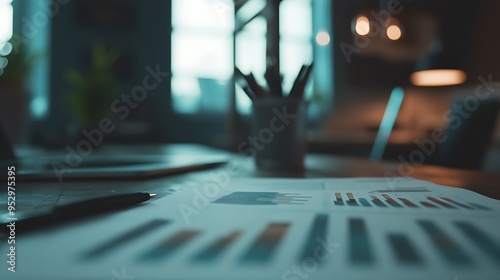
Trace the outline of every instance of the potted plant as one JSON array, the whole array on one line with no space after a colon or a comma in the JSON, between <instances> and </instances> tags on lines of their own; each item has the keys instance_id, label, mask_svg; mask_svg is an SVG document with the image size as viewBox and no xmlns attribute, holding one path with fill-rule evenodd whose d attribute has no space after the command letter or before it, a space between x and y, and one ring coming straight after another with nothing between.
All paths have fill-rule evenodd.
<instances>
[{"instance_id":1,"label":"potted plant","mask_svg":"<svg viewBox=\"0 0 500 280\"><path fill-rule=\"evenodd\" d=\"M114 87L114 82L113 67L120 55L117 50L111 50L107 51L103 45L97 44L92 47L90 65L90 69L84 73L73 69L68 71L67 77L72 89L68 96L67 100L73 116L77 122L77 126L81 129L86 128L91 128L97 125L103 117L109 113L111 104L116 97L116 93Z\"/></svg>"},{"instance_id":2,"label":"potted plant","mask_svg":"<svg viewBox=\"0 0 500 280\"><path fill-rule=\"evenodd\" d=\"M31 71L39 56L38 54L30 54L26 51L25 46L21 44L17 48L13 49L11 43L7 43L1 48L0 55L0 70L0 118L3 122L5 128L13 143L20 143L25 142L28 128L29 118L29 111L30 95L27 89L28 78Z\"/></svg>"}]
</instances>

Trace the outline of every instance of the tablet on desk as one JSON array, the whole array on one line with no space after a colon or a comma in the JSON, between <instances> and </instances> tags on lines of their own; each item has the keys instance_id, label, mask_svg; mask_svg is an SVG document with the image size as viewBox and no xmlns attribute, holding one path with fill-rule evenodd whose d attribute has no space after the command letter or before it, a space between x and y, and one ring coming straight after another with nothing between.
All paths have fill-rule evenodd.
<instances>
[{"instance_id":1,"label":"tablet on desk","mask_svg":"<svg viewBox=\"0 0 500 280\"><path fill-rule=\"evenodd\" d=\"M150 177L173 174L218 166L226 162L225 156L217 156L169 155L154 156L148 155L129 155L117 156L92 156L81 160L81 163L69 164L65 158L55 157L17 159L12 163L16 167L18 179L55 179L61 181L65 179L104 179L125 178L129 179Z\"/></svg>"},{"instance_id":2,"label":"tablet on desk","mask_svg":"<svg viewBox=\"0 0 500 280\"><path fill-rule=\"evenodd\" d=\"M227 162L227 157L222 155L201 153L199 155L195 153L183 154L165 154L155 155L135 154L90 155L86 156L68 153L61 156L27 157L17 158L11 145L2 127L0 127L0 166L14 166L16 170L16 175L18 180L42 179L57 180L61 181L67 179L108 179L124 178L128 179L149 177L179 173L213 167L223 164Z\"/></svg>"}]
</instances>

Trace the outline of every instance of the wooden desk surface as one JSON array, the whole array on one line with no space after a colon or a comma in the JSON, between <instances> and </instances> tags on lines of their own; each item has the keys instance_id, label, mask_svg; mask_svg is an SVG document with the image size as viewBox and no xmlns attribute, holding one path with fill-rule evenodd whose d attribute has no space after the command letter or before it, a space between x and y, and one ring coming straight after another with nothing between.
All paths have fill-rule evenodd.
<instances>
[{"instance_id":1,"label":"wooden desk surface","mask_svg":"<svg viewBox=\"0 0 500 280\"><path fill-rule=\"evenodd\" d=\"M233 155L232 163L236 164L241 168L241 172L235 177L288 177L293 178L378 177L402 175L430 181L438 184L469 189L495 199L500 199L500 174L489 173L455 169L433 166L417 166L412 169L405 169L396 162L374 162L364 159L324 155L309 154L306 159L306 171L300 174L283 172L265 172L256 170L252 159L241 155ZM16 200L19 211L42 211L56 206L94 197L122 193L137 192L141 191L155 193L160 197L170 194L175 186L198 182L213 180L210 175L219 172L224 172L225 166L212 169L150 179L140 180L75 181L51 182L18 182L17 187ZM211 149L201 149L183 145L171 147L147 147L144 151L148 153L155 153L162 152L168 154L173 152L190 154L202 152L213 154L223 154L227 152ZM6 212L6 188L0 194L1 208L0 213ZM398 173L398 167L401 171L407 173ZM110 149L114 151L121 149Z\"/></svg>"}]
</instances>

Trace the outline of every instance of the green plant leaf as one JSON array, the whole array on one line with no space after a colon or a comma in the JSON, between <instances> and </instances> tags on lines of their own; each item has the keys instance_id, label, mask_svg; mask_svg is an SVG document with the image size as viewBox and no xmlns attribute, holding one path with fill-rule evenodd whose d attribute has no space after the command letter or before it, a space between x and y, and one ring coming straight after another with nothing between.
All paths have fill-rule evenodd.
<instances>
[{"instance_id":1,"label":"green plant leaf","mask_svg":"<svg viewBox=\"0 0 500 280\"><path fill-rule=\"evenodd\" d=\"M95 125L104 117L109 113L113 101L116 97L114 85L113 67L120 55L119 50L111 50L107 51L103 44L95 44L92 49L91 58L91 66L89 72L83 73L73 70L68 70L67 75L68 81L72 87L72 91L68 95L67 101L70 107L74 117L82 126L90 126Z\"/></svg>"}]
</instances>

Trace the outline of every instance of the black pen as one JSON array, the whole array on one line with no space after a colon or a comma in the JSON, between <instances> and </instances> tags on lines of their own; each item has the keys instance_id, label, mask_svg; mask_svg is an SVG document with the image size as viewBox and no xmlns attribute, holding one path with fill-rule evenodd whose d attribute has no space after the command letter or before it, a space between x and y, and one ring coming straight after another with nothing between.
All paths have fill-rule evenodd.
<instances>
[{"instance_id":1,"label":"black pen","mask_svg":"<svg viewBox=\"0 0 500 280\"><path fill-rule=\"evenodd\" d=\"M282 78L279 72L279 69L276 63L275 64L276 59L272 58L268 58L267 63L267 68L265 73L264 76L265 77L269 87L271 95L274 96L280 97L283 95L282 88Z\"/></svg>"},{"instance_id":2,"label":"black pen","mask_svg":"<svg viewBox=\"0 0 500 280\"><path fill-rule=\"evenodd\" d=\"M235 83L240 86L247 95L252 101L255 99L255 94L250 87L246 81L241 77L236 77L235 79Z\"/></svg>"},{"instance_id":3,"label":"black pen","mask_svg":"<svg viewBox=\"0 0 500 280\"><path fill-rule=\"evenodd\" d=\"M314 62L307 66L306 68L301 75L301 78L294 92L290 92L289 97L294 98L299 98L299 99L303 97L306 85L307 85L308 80L313 68Z\"/></svg>"},{"instance_id":4,"label":"black pen","mask_svg":"<svg viewBox=\"0 0 500 280\"><path fill-rule=\"evenodd\" d=\"M235 68L236 78L243 79L247 84L256 97L261 98L259 97L264 97L267 95L265 90L256 82L255 78L252 73L248 75L243 74L236 66Z\"/></svg>"},{"instance_id":5,"label":"black pen","mask_svg":"<svg viewBox=\"0 0 500 280\"><path fill-rule=\"evenodd\" d=\"M242 86L242 88L243 90L250 99L250 100L254 101L256 97L255 95L251 89L248 85L246 85Z\"/></svg>"},{"instance_id":6,"label":"black pen","mask_svg":"<svg viewBox=\"0 0 500 280\"><path fill-rule=\"evenodd\" d=\"M289 93L289 97L293 97L297 95L297 92L300 86L301 82L302 79L307 69L307 67L306 65L302 65L290 91Z\"/></svg>"},{"instance_id":7,"label":"black pen","mask_svg":"<svg viewBox=\"0 0 500 280\"><path fill-rule=\"evenodd\" d=\"M55 208L55 210L45 215L35 216L15 221L15 225L16 233L22 233L57 225L67 222L89 217L130 207L146 201L156 196L156 194L142 193L134 193L130 194L124 194L97 198L83 201ZM6 221L4 220L0 231L10 230L8 226L10 223L12 226L12 219Z\"/></svg>"}]
</instances>

